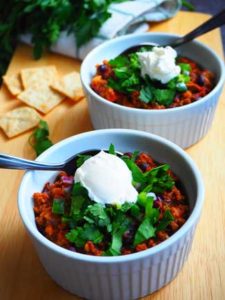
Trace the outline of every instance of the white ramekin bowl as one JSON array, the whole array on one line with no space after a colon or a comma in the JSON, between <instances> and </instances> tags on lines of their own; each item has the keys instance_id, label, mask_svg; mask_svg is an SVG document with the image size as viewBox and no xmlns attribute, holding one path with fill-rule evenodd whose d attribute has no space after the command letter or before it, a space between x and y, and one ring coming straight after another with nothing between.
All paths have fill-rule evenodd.
<instances>
[{"instance_id":1,"label":"white ramekin bowl","mask_svg":"<svg viewBox=\"0 0 225 300\"><path fill-rule=\"evenodd\" d=\"M201 139L206 134L212 123L213 117L222 88L225 77L224 64L217 54L211 49L205 45L197 41L193 41L176 49L178 53L194 60L204 67L215 73L216 77L216 86L210 93L200 100L185 106L176 108L159 110L150 110L131 108L119 105L108 101L95 93L90 86L91 79L96 72L96 65L101 63L105 59L110 59L116 57L125 49L138 44L146 42L152 42L158 44L168 44L179 36L165 33L147 33L143 34L135 34L124 36L108 41L97 47L88 54L84 60L81 67L81 80L87 98L90 116L95 129L112 128L126 128L142 130L162 136L174 142L183 148L187 148Z\"/></svg>"},{"instance_id":2,"label":"white ramekin bowl","mask_svg":"<svg viewBox=\"0 0 225 300\"><path fill-rule=\"evenodd\" d=\"M168 163L182 182L187 193L191 209L191 213L186 223L172 236L167 240L152 248L141 252L128 255L113 257L96 257L72 252L53 243L44 237L38 230L35 224L32 196L34 192L41 191L45 183L54 178L57 172L41 171L29 171L23 176L18 195L18 201L19 211L23 222L33 242L39 257L48 274L61 286L72 293L87 299L120 300L127 300L139 298L157 290L171 281L179 272L188 256L192 243L194 232L199 219L204 197L204 189L201 176L192 159L178 146L158 136L136 130L116 129L107 129L84 133L66 139L53 146L42 154L37 160L42 162L57 163L79 152L92 149L106 149L112 142L118 151L124 152L138 150L149 152L156 161Z\"/></svg>"}]
</instances>

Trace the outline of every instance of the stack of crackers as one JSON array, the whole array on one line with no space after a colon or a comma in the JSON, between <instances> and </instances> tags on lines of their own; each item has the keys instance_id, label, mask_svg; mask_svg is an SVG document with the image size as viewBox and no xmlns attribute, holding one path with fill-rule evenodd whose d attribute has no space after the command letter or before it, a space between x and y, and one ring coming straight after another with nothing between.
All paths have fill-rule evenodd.
<instances>
[{"instance_id":1,"label":"stack of crackers","mask_svg":"<svg viewBox=\"0 0 225 300\"><path fill-rule=\"evenodd\" d=\"M79 72L74 72L67 74L61 78L59 78L57 70L55 66L47 66L43 67L22 69L19 74L15 74L10 76L4 76L3 81L12 95L18 99L23 103L27 104L29 107L25 106L12 110L0 117L0 126L8 137L13 137L30 129L38 125L40 120L40 116L37 111L43 114L46 114L65 99L68 98L76 102L84 98L84 96L80 80Z\"/></svg>"}]
</instances>

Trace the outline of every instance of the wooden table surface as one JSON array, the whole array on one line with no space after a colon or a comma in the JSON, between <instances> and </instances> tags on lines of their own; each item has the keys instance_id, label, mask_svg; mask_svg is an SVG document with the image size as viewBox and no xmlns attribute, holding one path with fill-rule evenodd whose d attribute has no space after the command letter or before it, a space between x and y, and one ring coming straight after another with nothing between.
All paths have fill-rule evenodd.
<instances>
[{"instance_id":1,"label":"wooden table surface","mask_svg":"<svg viewBox=\"0 0 225 300\"><path fill-rule=\"evenodd\" d=\"M178 300L191 300L211 299L220 300L225 299L225 195L224 191L225 179L225 165L224 161L225 151L225 91L221 96L212 127L205 138L187 150L200 169L204 179L206 191L204 206L200 222L198 226L191 253L184 267L175 280L165 287L144 299L162 300L169 299ZM24 171L0 170L0 188L1 192L0 207L0 300L43 300L47 299L62 300L78 299L79 298L68 293L54 283L44 270L27 235L20 219L17 207L17 191ZM52 139L54 143L75 134L93 129L89 117L85 100L76 104L69 102L63 102L45 117L49 125ZM7 74L12 74L25 67L39 66L52 64L56 65L60 73L64 74L80 67L81 62L55 54L46 54L40 61L33 61L30 47L20 45L17 49L9 67ZM161 31L184 34L207 19L208 15L196 13L181 12L171 20L152 25L151 31ZM34 159L34 154L27 141L31 131L9 140L0 131L0 151L30 159ZM199 39L211 47L222 57L223 53L221 43L221 38L219 30L215 30ZM13 99L3 86L0 92L0 114L20 105L19 101Z\"/></svg>"}]
</instances>

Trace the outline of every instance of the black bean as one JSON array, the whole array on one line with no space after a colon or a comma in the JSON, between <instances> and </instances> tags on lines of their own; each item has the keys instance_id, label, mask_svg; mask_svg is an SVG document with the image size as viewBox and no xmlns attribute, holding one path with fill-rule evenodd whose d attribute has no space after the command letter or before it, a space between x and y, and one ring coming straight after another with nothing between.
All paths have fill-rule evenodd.
<instances>
[{"instance_id":1,"label":"black bean","mask_svg":"<svg viewBox=\"0 0 225 300\"><path fill-rule=\"evenodd\" d=\"M98 73L103 74L106 72L107 68L108 67L104 64L101 64L98 68Z\"/></svg>"},{"instance_id":2,"label":"black bean","mask_svg":"<svg viewBox=\"0 0 225 300\"><path fill-rule=\"evenodd\" d=\"M149 164L147 163L142 163L138 164L139 168L144 172L146 172L149 166Z\"/></svg>"},{"instance_id":3,"label":"black bean","mask_svg":"<svg viewBox=\"0 0 225 300\"><path fill-rule=\"evenodd\" d=\"M201 74L200 74L198 78L197 83L202 86L205 84L205 76Z\"/></svg>"}]
</instances>

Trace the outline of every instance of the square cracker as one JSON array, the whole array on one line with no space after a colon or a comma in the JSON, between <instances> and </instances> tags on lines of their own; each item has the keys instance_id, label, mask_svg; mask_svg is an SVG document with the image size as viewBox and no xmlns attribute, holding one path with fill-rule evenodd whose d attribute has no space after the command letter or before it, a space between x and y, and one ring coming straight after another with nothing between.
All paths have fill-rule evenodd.
<instances>
[{"instance_id":1,"label":"square cracker","mask_svg":"<svg viewBox=\"0 0 225 300\"><path fill-rule=\"evenodd\" d=\"M58 74L57 75L57 70L55 66L47 66L45 67L29 68L21 70L21 76L22 82L24 89L31 88L37 89L42 86L47 86L54 82L57 78Z\"/></svg>"},{"instance_id":2,"label":"square cracker","mask_svg":"<svg viewBox=\"0 0 225 300\"><path fill-rule=\"evenodd\" d=\"M20 107L6 113L0 117L0 126L8 137L10 138L22 133L38 125L40 118L39 114L33 108L27 107Z\"/></svg>"},{"instance_id":3,"label":"square cracker","mask_svg":"<svg viewBox=\"0 0 225 300\"><path fill-rule=\"evenodd\" d=\"M15 96L22 92L23 89L21 79L19 75L20 74L12 74L14 75L9 75L3 76L3 81L12 95Z\"/></svg>"},{"instance_id":4,"label":"square cracker","mask_svg":"<svg viewBox=\"0 0 225 300\"><path fill-rule=\"evenodd\" d=\"M50 85L51 88L61 93L67 97L75 101L78 101L85 97L83 92L79 73L75 72L73 72L64 76L59 80L55 81L54 83Z\"/></svg>"},{"instance_id":5,"label":"square cracker","mask_svg":"<svg viewBox=\"0 0 225 300\"><path fill-rule=\"evenodd\" d=\"M45 114L47 113L60 103L64 98L65 97L57 93L52 90L47 86L42 86L37 89L31 88L27 89L18 95L17 98L28 105L35 108L36 109Z\"/></svg>"}]
</instances>

